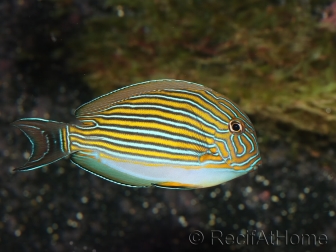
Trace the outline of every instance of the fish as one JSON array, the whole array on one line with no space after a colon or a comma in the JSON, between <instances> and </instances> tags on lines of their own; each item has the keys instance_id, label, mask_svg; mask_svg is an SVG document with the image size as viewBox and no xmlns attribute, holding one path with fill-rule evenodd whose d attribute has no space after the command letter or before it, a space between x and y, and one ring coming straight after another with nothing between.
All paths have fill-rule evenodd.
<instances>
[{"instance_id":1,"label":"fish","mask_svg":"<svg viewBox=\"0 0 336 252\"><path fill-rule=\"evenodd\" d=\"M71 124L36 118L24 118L11 123L26 135L32 144L32 151L30 157L24 166L14 170L19 171L26 171L36 169L51 164L67 156L77 166L97 176L121 185L133 187L159 187L171 189L193 189L210 187L221 184L257 169L262 164L255 129L250 119L236 104L217 92L203 85L182 80L162 79L138 83L124 87L101 96L79 107L74 113L79 122Z\"/></svg>"}]
</instances>

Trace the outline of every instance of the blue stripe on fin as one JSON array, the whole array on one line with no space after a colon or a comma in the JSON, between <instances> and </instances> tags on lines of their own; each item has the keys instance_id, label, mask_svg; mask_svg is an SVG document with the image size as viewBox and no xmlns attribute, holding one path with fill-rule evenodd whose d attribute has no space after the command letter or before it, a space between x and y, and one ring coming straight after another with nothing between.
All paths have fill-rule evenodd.
<instances>
[{"instance_id":1,"label":"blue stripe on fin","mask_svg":"<svg viewBox=\"0 0 336 252\"><path fill-rule=\"evenodd\" d=\"M98 112L104 111L112 107L116 103L121 101L126 100L133 96L156 91L171 89L178 89L201 90L212 90L200 84L198 84L181 80L163 79L161 80L155 80L143 82L131 85L111 92L107 94L101 96L89 102L84 104L78 108L75 112L76 117L80 117L86 115L94 114Z\"/></svg>"}]
</instances>

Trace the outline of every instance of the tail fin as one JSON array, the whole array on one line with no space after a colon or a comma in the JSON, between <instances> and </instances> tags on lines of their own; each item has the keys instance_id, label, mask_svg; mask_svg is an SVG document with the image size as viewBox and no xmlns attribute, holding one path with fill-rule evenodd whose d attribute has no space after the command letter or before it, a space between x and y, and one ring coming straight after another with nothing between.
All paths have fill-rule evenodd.
<instances>
[{"instance_id":1,"label":"tail fin","mask_svg":"<svg viewBox=\"0 0 336 252\"><path fill-rule=\"evenodd\" d=\"M67 143L64 142L65 137L62 135L67 131L63 130L68 126L64 123L62 123L40 119L31 119L22 119L12 123L12 125L19 128L28 138L32 144L32 152L30 157L27 163L22 167L14 169L17 171L24 171L39 168L54 162L70 154L64 147Z\"/></svg>"}]
</instances>

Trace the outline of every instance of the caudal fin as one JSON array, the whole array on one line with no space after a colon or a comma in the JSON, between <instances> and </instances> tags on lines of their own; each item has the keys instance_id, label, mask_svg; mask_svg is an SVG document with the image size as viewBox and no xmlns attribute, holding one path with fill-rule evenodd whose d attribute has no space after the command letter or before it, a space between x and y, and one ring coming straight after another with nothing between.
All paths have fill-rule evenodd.
<instances>
[{"instance_id":1,"label":"caudal fin","mask_svg":"<svg viewBox=\"0 0 336 252\"><path fill-rule=\"evenodd\" d=\"M17 171L24 171L39 168L54 162L70 154L69 152L65 151L64 147L66 144L63 139L67 139L63 135L65 131L66 125L65 123L62 123L40 119L31 119L22 119L12 123L12 125L19 128L28 138L32 144L32 152L30 157L27 163L22 167L14 169Z\"/></svg>"}]
</instances>

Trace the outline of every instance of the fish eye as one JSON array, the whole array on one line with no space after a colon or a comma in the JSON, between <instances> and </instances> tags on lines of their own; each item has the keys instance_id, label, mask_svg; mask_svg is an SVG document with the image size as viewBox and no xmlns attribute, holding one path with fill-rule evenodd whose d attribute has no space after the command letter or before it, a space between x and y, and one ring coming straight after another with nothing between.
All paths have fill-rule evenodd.
<instances>
[{"instance_id":1,"label":"fish eye","mask_svg":"<svg viewBox=\"0 0 336 252\"><path fill-rule=\"evenodd\" d=\"M231 120L229 123L229 129L231 133L235 134L239 134L243 133L245 128L243 122L236 120Z\"/></svg>"}]
</instances>

